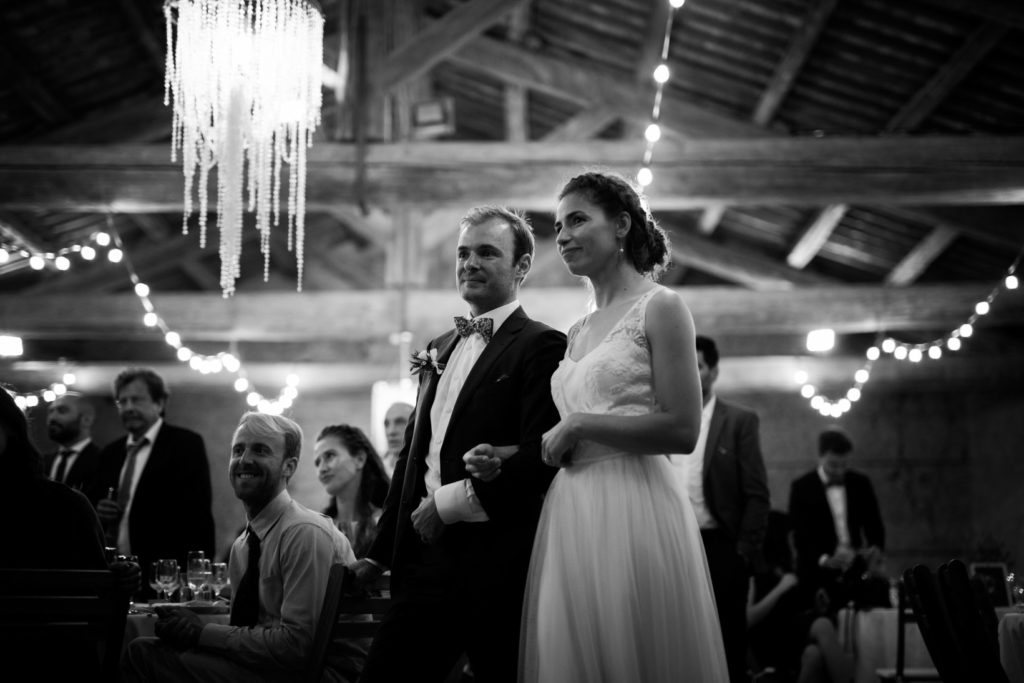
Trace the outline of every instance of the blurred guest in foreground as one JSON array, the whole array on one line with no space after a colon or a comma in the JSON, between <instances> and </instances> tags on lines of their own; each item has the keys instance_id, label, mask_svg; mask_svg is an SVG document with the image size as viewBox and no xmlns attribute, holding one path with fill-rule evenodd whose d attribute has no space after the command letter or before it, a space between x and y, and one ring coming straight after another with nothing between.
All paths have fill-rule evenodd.
<instances>
[{"instance_id":1,"label":"blurred guest in foreground","mask_svg":"<svg viewBox=\"0 0 1024 683\"><path fill-rule=\"evenodd\" d=\"M390 480L376 451L363 431L349 424L327 426L320 432L315 445L315 464L320 482L331 497L331 502L323 511L348 538L357 558L365 556L376 537L377 525L390 484Z\"/></svg>"},{"instance_id":2,"label":"blurred guest in foreground","mask_svg":"<svg viewBox=\"0 0 1024 683\"><path fill-rule=\"evenodd\" d=\"M154 637L137 638L129 644L121 662L124 681L294 681L301 675L309 657L332 563L355 563L349 541L320 514L293 501L287 490L287 483L297 469L303 436L300 426L286 417L250 412L243 415L233 436L228 474L236 496L246 508L247 528L232 545L229 567L230 581L233 587L230 625L203 622L198 615L185 607L160 609Z\"/></svg>"},{"instance_id":3,"label":"blurred guest in foreground","mask_svg":"<svg viewBox=\"0 0 1024 683\"><path fill-rule=\"evenodd\" d=\"M792 525L798 575L805 589L812 592L822 588L828 598L833 612L849 601L862 599L858 592L868 585L861 578L881 573L885 533L878 502L870 478L849 468L849 460L852 456L853 442L847 433L839 427L830 427L820 433L818 441L819 463L816 469L792 482L789 503L789 512ZM882 598L886 598L887 583L880 581Z\"/></svg>"},{"instance_id":4,"label":"blurred guest in foreground","mask_svg":"<svg viewBox=\"0 0 1024 683\"><path fill-rule=\"evenodd\" d=\"M0 514L5 520L4 543L0 544L0 568L106 569L103 535L97 515L83 494L48 478L43 473L40 454L30 439L27 420L8 392L0 387L0 463L5 474L0 480ZM26 636L4 637L0 645L0 680L18 680L29 670L35 680L96 680L100 674L96 648L90 643L62 642L57 647L50 637ZM138 590L140 573L136 563L118 562L109 566L119 577L118 586L128 595Z\"/></svg>"},{"instance_id":5,"label":"blurred guest in foreground","mask_svg":"<svg viewBox=\"0 0 1024 683\"><path fill-rule=\"evenodd\" d=\"M392 404L385 413L384 427L387 444L387 450L382 459L385 471L389 479L392 477L399 453L404 443L406 429L413 411L414 407L407 403L399 401Z\"/></svg>"},{"instance_id":6,"label":"blurred guest in foreground","mask_svg":"<svg viewBox=\"0 0 1024 683\"><path fill-rule=\"evenodd\" d=\"M176 559L183 568L189 551L203 550L212 558L214 550L214 523L212 518L210 473L203 438L195 432L166 423L164 417L169 391L162 377L151 369L129 368L119 373L114 382L114 393L119 414L128 434L105 447L101 453L97 488L92 497L107 533L108 544L117 546L122 553L138 555L141 566L147 568L157 559Z\"/></svg>"},{"instance_id":7,"label":"blurred guest in foreground","mask_svg":"<svg viewBox=\"0 0 1024 683\"><path fill-rule=\"evenodd\" d=\"M47 410L47 426L49 438L59 445L59 449L46 455L44 461L44 473L54 480L64 483L77 490L88 492L94 490L99 461L99 449L92 440L91 430L95 417L95 409L86 397L76 392L68 392L51 402Z\"/></svg>"}]
</instances>

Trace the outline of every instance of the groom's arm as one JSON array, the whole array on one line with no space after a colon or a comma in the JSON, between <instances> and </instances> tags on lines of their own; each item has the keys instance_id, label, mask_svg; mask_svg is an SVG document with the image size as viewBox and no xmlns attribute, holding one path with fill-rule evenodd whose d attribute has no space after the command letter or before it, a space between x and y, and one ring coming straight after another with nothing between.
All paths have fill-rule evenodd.
<instances>
[{"instance_id":1,"label":"groom's arm","mask_svg":"<svg viewBox=\"0 0 1024 683\"><path fill-rule=\"evenodd\" d=\"M471 483L476 496L491 520L518 516L522 506L535 507L537 501L546 491L557 470L543 464L540 456L541 436L560 420L551 396L551 376L564 356L566 347L566 335L552 329L544 329L526 341L527 350L522 361L523 379L518 410L519 451L503 461L500 475L490 482L472 478Z\"/></svg>"}]
</instances>

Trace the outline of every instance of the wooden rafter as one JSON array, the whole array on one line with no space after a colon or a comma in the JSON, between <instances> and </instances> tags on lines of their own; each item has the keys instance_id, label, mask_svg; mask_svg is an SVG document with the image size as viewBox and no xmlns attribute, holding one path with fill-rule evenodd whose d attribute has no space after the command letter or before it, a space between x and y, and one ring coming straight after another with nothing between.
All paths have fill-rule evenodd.
<instances>
[{"instance_id":1,"label":"wooden rafter","mask_svg":"<svg viewBox=\"0 0 1024 683\"><path fill-rule=\"evenodd\" d=\"M921 241L899 262L887 276L885 280L886 284L897 286L906 286L915 282L928 267L959 235L957 231L949 227L940 225L933 228L926 238Z\"/></svg>"},{"instance_id":2,"label":"wooden rafter","mask_svg":"<svg viewBox=\"0 0 1024 683\"><path fill-rule=\"evenodd\" d=\"M1007 28L990 20L970 35L965 43L900 110L887 124L886 131L908 131L917 127L949 94L988 53L1003 39L1007 32Z\"/></svg>"},{"instance_id":3,"label":"wooden rafter","mask_svg":"<svg viewBox=\"0 0 1024 683\"><path fill-rule=\"evenodd\" d=\"M547 142L566 142L589 139L597 136L616 120L618 119L618 113L607 107L598 105L586 106L586 107L576 114L549 131L542 139Z\"/></svg>"},{"instance_id":4,"label":"wooden rafter","mask_svg":"<svg viewBox=\"0 0 1024 683\"><path fill-rule=\"evenodd\" d=\"M792 86L825 28L840 0L815 0L790 44L786 53L777 66L755 109L753 120L757 125L765 126L770 122Z\"/></svg>"},{"instance_id":5,"label":"wooden rafter","mask_svg":"<svg viewBox=\"0 0 1024 683\"><path fill-rule=\"evenodd\" d=\"M0 69L5 73L5 80L11 81L30 107L42 118L51 123L56 123L70 119L70 113L66 106L61 102L59 97L43 84L18 57L17 52L9 36L0 34Z\"/></svg>"},{"instance_id":6,"label":"wooden rafter","mask_svg":"<svg viewBox=\"0 0 1024 683\"><path fill-rule=\"evenodd\" d=\"M140 42L150 60L151 64L158 73L163 74L165 69L165 46L156 36L152 29L143 16L137 0L116 0L122 15L126 18L134 33Z\"/></svg>"},{"instance_id":7,"label":"wooden rafter","mask_svg":"<svg viewBox=\"0 0 1024 683\"><path fill-rule=\"evenodd\" d=\"M170 107L163 105L159 96L125 100L108 108L93 112L79 120L68 123L32 139L35 144L59 144L63 143L88 144L115 142L119 144L153 142L170 138L172 115Z\"/></svg>"},{"instance_id":8,"label":"wooden rafter","mask_svg":"<svg viewBox=\"0 0 1024 683\"><path fill-rule=\"evenodd\" d=\"M786 138L751 140L704 140L675 144L663 140L653 166L659 181L648 193L653 208L690 209L717 202L732 205L809 205L827 203L899 205L1020 203L1024 198L1024 138L897 137L889 138ZM462 207L483 202L505 202L526 209L550 210L553 189L585 166L600 165L627 172L635 165L636 148L634 143L589 141L584 143L423 143L369 146L367 154L367 199L372 205L387 206L397 203ZM0 206L12 210L55 210L137 212L181 211L183 196L180 166L170 163L165 145L147 146L0 147ZM309 211L326 210L351 203L357 156L352 145L323 144L309 150L306 205Z\"/></svg>"},{"instance_id":9,"label":"wooden rafter","mask_svg":"<svg viewBox=\"0 0 1024 683\"><path fill-rule=\"evenodd\" d=\"M810 262L828 240L831 234L841 221L848 208L846 204L835 204L826 208L815 216L791 250L786 259L788 264L793 268L802 269Z\"/></svg>"},{"instance_id":10,"label":"wooden rafter","mask_svg":"<svg viewBox=\"0 0 1024 683\"><path fill-rule=\"evenodd\" d=\"M506 138L509 142L523 142L529 139L529 118L527 92L526 88L517 84L505 84L504 93L504 114ZM511 42L519 43L527 31L530 23L530 1L526 1L508 15L508 37Z\"/></svg>"},{"instance_id":11,"label":"wooden rafter","mask_svg":"<svg viewBox=\"0 0 1024 683\"><path fill-rule=\"evenodd\" d=\"M962 12L970 15L983 17L1003 24L1020 28L1024 26L1024 6L1015 0L925 0L926 4Z\"/></svg>"}]
</instances>

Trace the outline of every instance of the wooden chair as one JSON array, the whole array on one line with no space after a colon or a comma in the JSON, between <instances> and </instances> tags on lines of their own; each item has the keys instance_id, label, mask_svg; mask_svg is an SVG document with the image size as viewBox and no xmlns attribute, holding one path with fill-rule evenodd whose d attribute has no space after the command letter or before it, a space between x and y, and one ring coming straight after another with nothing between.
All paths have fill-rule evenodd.
<instances>
[{"instance_id":1,"label":"wooden chair","mask_svg":"<svg viewBox=\"0 0 1024 683\"><path fill-rule=\"evenodd\" d=\"M313 649L303 679L305 683L320 683L331 654L349 658L365 651L360 643L367 646L376 633L391 603L389 575L383 576L371 586L357 593L352 590L354 576L345 565L339 563L332 566L321 612L314 634Z\"/></svg>"},{"instance_id":2,"label":"wooden chair","mask_svg":"<svg viewBox=\"0 0 1024 683\"><path fill-rule=\"evenodd\" d=\"M906 683L920 681L941 681L938 671L933 668L906 668L906 631L908 626L912 626L918 623L908 599L905 581L901 579L898 584L897 625L897 650L895 667L876 670L880 683Z\"/></svg>"},{"instance_id":3,"label":"wooden chair","mask_svg":"<svg viewBox=\"0 0 1024 683\"><path fill-rule=\"evenodd\" d=\"M0 640L11 655L17 658L19 645L23 646L21 653L28 659L30 651L37 655L41 643L53 657L70 656L67 643L77 642L88 657L97 652L101 679L114 682L119 679L118 670L130 596L117 590L114 572L107 570L32 569L0 569ZM23 660L23 671L35 671L39 662ZM17 663L8 660L3 663L6 670L17 670ZM73 666L81 663L84 673L93 662L72 662Z\"/></svg>"},{"instance_id":4,"label":"wooden chair","mask_svg":"<svg viewBox=\"0 0 1024 683\"><path fill-rule=\"evenodd\" d=\"M963 653L966 668L974 680L982 680L988 683L1009 683L1000 661L996 614L982 585L981 593L985 596L984 601L979 600L978 592L972 585L965 565L960 560L953 560L940 566L938 574L939 582L953 625L953 634L959 649Z\"/></svg>"},{"instance_id":5,"label":"wooden chair","mask_svg":"<svg viewBox=\"0 0 1024 683\"><path fill-rule=\"evenodd\" d=\"M925 565L917 565L904 574L908 598L919 626L925 644L936 668L944 683L974 683L963 653L956 638L952 621L937 576Z\"/></svg>"}]
</instances>

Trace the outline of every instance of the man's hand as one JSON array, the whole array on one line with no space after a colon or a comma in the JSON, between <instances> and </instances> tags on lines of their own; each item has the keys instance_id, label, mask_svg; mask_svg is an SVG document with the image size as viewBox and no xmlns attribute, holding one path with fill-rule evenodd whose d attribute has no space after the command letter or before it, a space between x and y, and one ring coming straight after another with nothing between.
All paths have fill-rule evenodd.
<instances>
[{"instance_id":1,"label":"man's hand","mask_svg":"<svg viewBox=\"0 0 1024 683\"><path fill-rule=\"evenodd\" d=\"M122 514L122 510L115 500L103 499L97 502L96 508L97 514L104 526L119 522Z\"/></svg>"},{"instance_id":2,"label":"man's hand","mask_svg":"<svg viewBox=\"0 0 1024 683\"><path fill-rule=\"evenodd\" d=\"M444 531L445 525L439 516L433 496L428 494L411 516L414 528L425 545L431 545L439 539Z\"/></svg>"},{"instance_id":3,"label":"man's hand","mask_svg":"<svg viewBox=\"0 0 1024 683\"><path fill-rule=\"evenodd\" d=\"M120 593L127 595L134 595L141 589L141 569L137 562L121 561L115 561L109 565L109 569L115 574L117 589Z\"/></svg>"},{"instance_id":4,"label":"man's hand","mask_svg":"<svg viewBox=\"0 0 1024 683\"><path fill-rule=\"evenodd\" d=\"M781 576L778 584L781 591L785 592L798 585L798 579L795 573L787 572Z\"/></svg>"},{"instance_id":5,"label":"man's hand","mask_svg":"<svg viewBox=\"0 0 1024 683\"><path fill-rule=\"evenodd\" d=\"M576 432L579 425L579 413L574 413L567 416L549 430L542 435L542 459L545 464L555 467L562 467L570 465L572 450L578 440Z\"/></svg>"},{"instance_id":6,"label":"man's hand","mask_svg":"<svg viewBox=\"0 0 1024 683\"><path fill-rule=\"evenodd\" d=\"M492 481L500 475L502 462L518 452L519 446L493 446L489 444L479 444L464 455L463 460L466 465L466 469L473 477L486 482Z\"/></svg>"},{"instance_id":7,"label":"man's hand","mask_svg":"<svg viewBox=\"0 0 1024 683\"><path fill-rule=\"evenodd\" d=\"M825 560L823 567L845 571L851 566L857 554L851 549L847 547L838 547L834 553Z\"/></svg>"},{"instance_id":8,"label":"man's hand","mask_svg":"<svg viewBox=\"0 0 1024 683\"><path fill-rule=\"evenodd\" d=\"M354 581L353 588L358 590L375 581L383 574L384 570L376 564L364 558L349 566L349 570L354 574Z\"/></svg>"},{"instance_id":9,"label":"man's hand","mask_svg":"<svg viewBox=\"0 0 1024 683\"><path fill-rule=\"evenodd\" d=\"M162 640L166 641L173 647L180 650L185 650L198 646L201 631L203 627L203 623L198 615L184 607L170 607L158 606L156 610L158 615L158 621L155 625L155 634Z\"/></svg>"}]
</instances>

